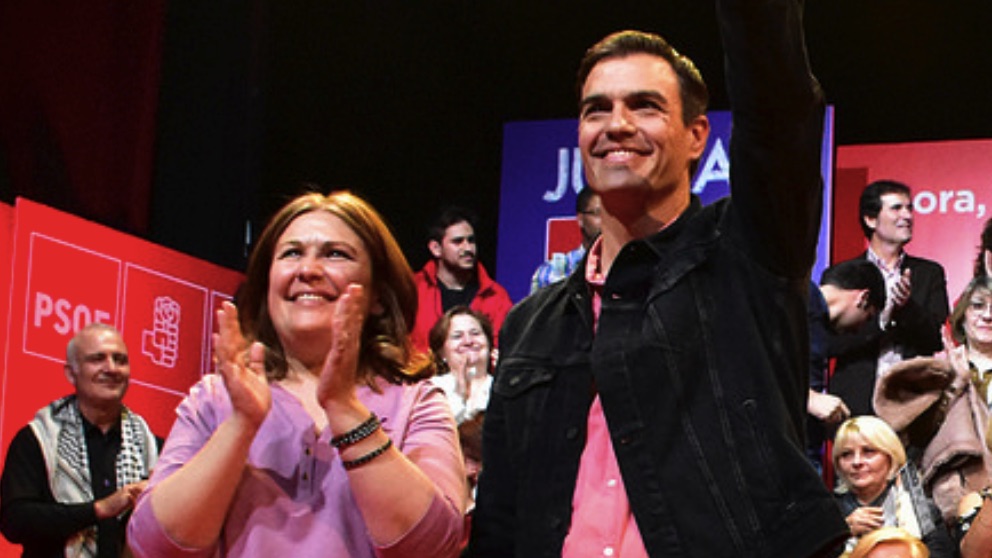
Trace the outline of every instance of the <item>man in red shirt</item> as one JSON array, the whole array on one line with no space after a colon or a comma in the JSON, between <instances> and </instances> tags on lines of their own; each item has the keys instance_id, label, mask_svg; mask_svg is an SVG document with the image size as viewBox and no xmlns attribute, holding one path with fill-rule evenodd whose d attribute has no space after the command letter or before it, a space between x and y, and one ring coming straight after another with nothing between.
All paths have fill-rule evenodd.
<instances>
[{"instance_id":1,"label":"man in red shirt","mask_svg":"<svg viewBox=\"0 0 992 558\"><path fill-rule=\"evenodd\" d=\"M477 247L475 237L475 216L470 210L458 207L448 207L441 212L428 231L428 248L433 258L415 275L418 292L418 311L412 334L413 343L418 349L426 352L429 348L428 335L430 330L443 313L452 307L460 305L468 306L486 315L492 323L494 332L498 332L505 316L513 304L506 290L492 279L483 266L477 259Z\"/></svg>"}]
</instances>

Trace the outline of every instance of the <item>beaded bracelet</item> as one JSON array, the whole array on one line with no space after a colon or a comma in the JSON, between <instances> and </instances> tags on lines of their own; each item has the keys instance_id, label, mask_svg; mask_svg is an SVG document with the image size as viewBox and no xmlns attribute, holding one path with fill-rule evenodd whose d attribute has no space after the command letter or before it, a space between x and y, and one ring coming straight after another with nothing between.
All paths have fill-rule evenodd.
<instances>
[{"instance_id":1,"label":"beaded bracelet","mask_svg":"<svg viewBox=\"0 0 992 558\"><path fill-rule=\"evenodd\" d=\"M386 452L392 445L392 440L388 438L386 443L378 448L356 459L348 461L342 461L343 467L347 470L351 470L371 462L372 460Z\"/></svg>"},{"instance_id":2,"label":"beaded bracelet","mask_svg":"<svg viewBox=\"0 0 992 558\"><path fill-rule=\"evenodd\" d=\"M366 438L374 433L381 425L379 420L374 411L368 419L353 429L341 435L331 438L330 443L333 447L338 448L346 447L354 444Z\"/></svg>"}]
</instances>

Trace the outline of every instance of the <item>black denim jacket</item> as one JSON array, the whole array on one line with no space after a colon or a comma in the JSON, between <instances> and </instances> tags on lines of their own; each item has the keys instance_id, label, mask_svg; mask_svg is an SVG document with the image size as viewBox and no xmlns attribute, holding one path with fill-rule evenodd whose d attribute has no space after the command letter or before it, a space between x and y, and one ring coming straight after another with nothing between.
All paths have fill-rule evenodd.
<instances>
[{"instance_id":1,"label":"black denim jacket","mask_svg":"<svg viewBox=\"0 0 992 558\"><path fill-rule=\"evenodd\" d=\"M846 524L827 490L804 457L802 446L808 378L806 299L822 201L819 159L824 100L807 66L799 23L800 5L786 0L727 0L718 3L735 119L730 164L733 202L724 200L703 208L694 197L688 210L661 233L625 245L611 267L604 287L598 331L594 337L590 296L580 267L571 277L524 300L507 316L500 338L501 355L485 425L483 465L469 556L496 558L559 557L570 524L572 499L593 393L599 392L630 504L650 556L803 558L816 555L847 534Z\"/></svg>"}]
</instances>

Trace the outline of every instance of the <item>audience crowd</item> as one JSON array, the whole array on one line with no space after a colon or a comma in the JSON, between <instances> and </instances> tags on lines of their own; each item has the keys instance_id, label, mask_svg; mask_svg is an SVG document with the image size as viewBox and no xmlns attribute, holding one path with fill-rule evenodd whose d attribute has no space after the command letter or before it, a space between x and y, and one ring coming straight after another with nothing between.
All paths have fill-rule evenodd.
<instances>
[{"instance_id":1,"label":"audience crowd","mask_svg":"<svg viewBox=\"0 0 992 558\"><path fill-rule=\"evenodd\" d=\"M574 250L535 264L530 296L516 305L479 261L474 211L444 206L427 229L428 262L415 274L382 217L365 200L346 191L302 193L275 213L255 244L238 297L217 309L212 372L190 388L163 443L123 403L131 370L120 332L94 323L78 331L68 346L65 370L74 392L44 408L12 440L0 481L0 531L29 557L297 556L502 558L544 556L955 557L992 557L992 364L992 219L981 235L973 279L950 306L942 264L908 254L914 219L911 186L886 178L865 185L856 224L865 236L865 252L825 269L819 283L809 281L821 189L817 159L825 99L807 64L799 1L791 0L716 2L735 126L731 196L704 208L690 191L691 178L709 134L707 87L694 63L656 35L632 31L613 33L589 49L579 69L579 142L588 185L577 197L575 218L583 240Z\"/></svg>"}]
</instances>

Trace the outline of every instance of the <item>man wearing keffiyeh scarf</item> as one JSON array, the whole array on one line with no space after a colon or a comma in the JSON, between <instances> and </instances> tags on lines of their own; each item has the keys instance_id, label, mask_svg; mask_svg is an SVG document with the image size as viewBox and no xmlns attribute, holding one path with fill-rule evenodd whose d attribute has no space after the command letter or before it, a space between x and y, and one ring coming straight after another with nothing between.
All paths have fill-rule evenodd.
<instances>
[{"instance_id":1,"label":"man wearing keffiyeh scarf","mask_svg":"<svg viewBox=\"0 0 992 558\"><path fill-rule=\"evenodd\" d=\"M66 377L75 386L75 394L57 400L38 411L34 419L17 433L9 448L0 485L0 530L11 541L23 545L23 557L120 557L124 551L124 524L157 459L158 443L145 421L122 404L130 376L128 353L120 332L105 324L90 324L79 331L67 346Z\"/></svg>"}]
</instances>

